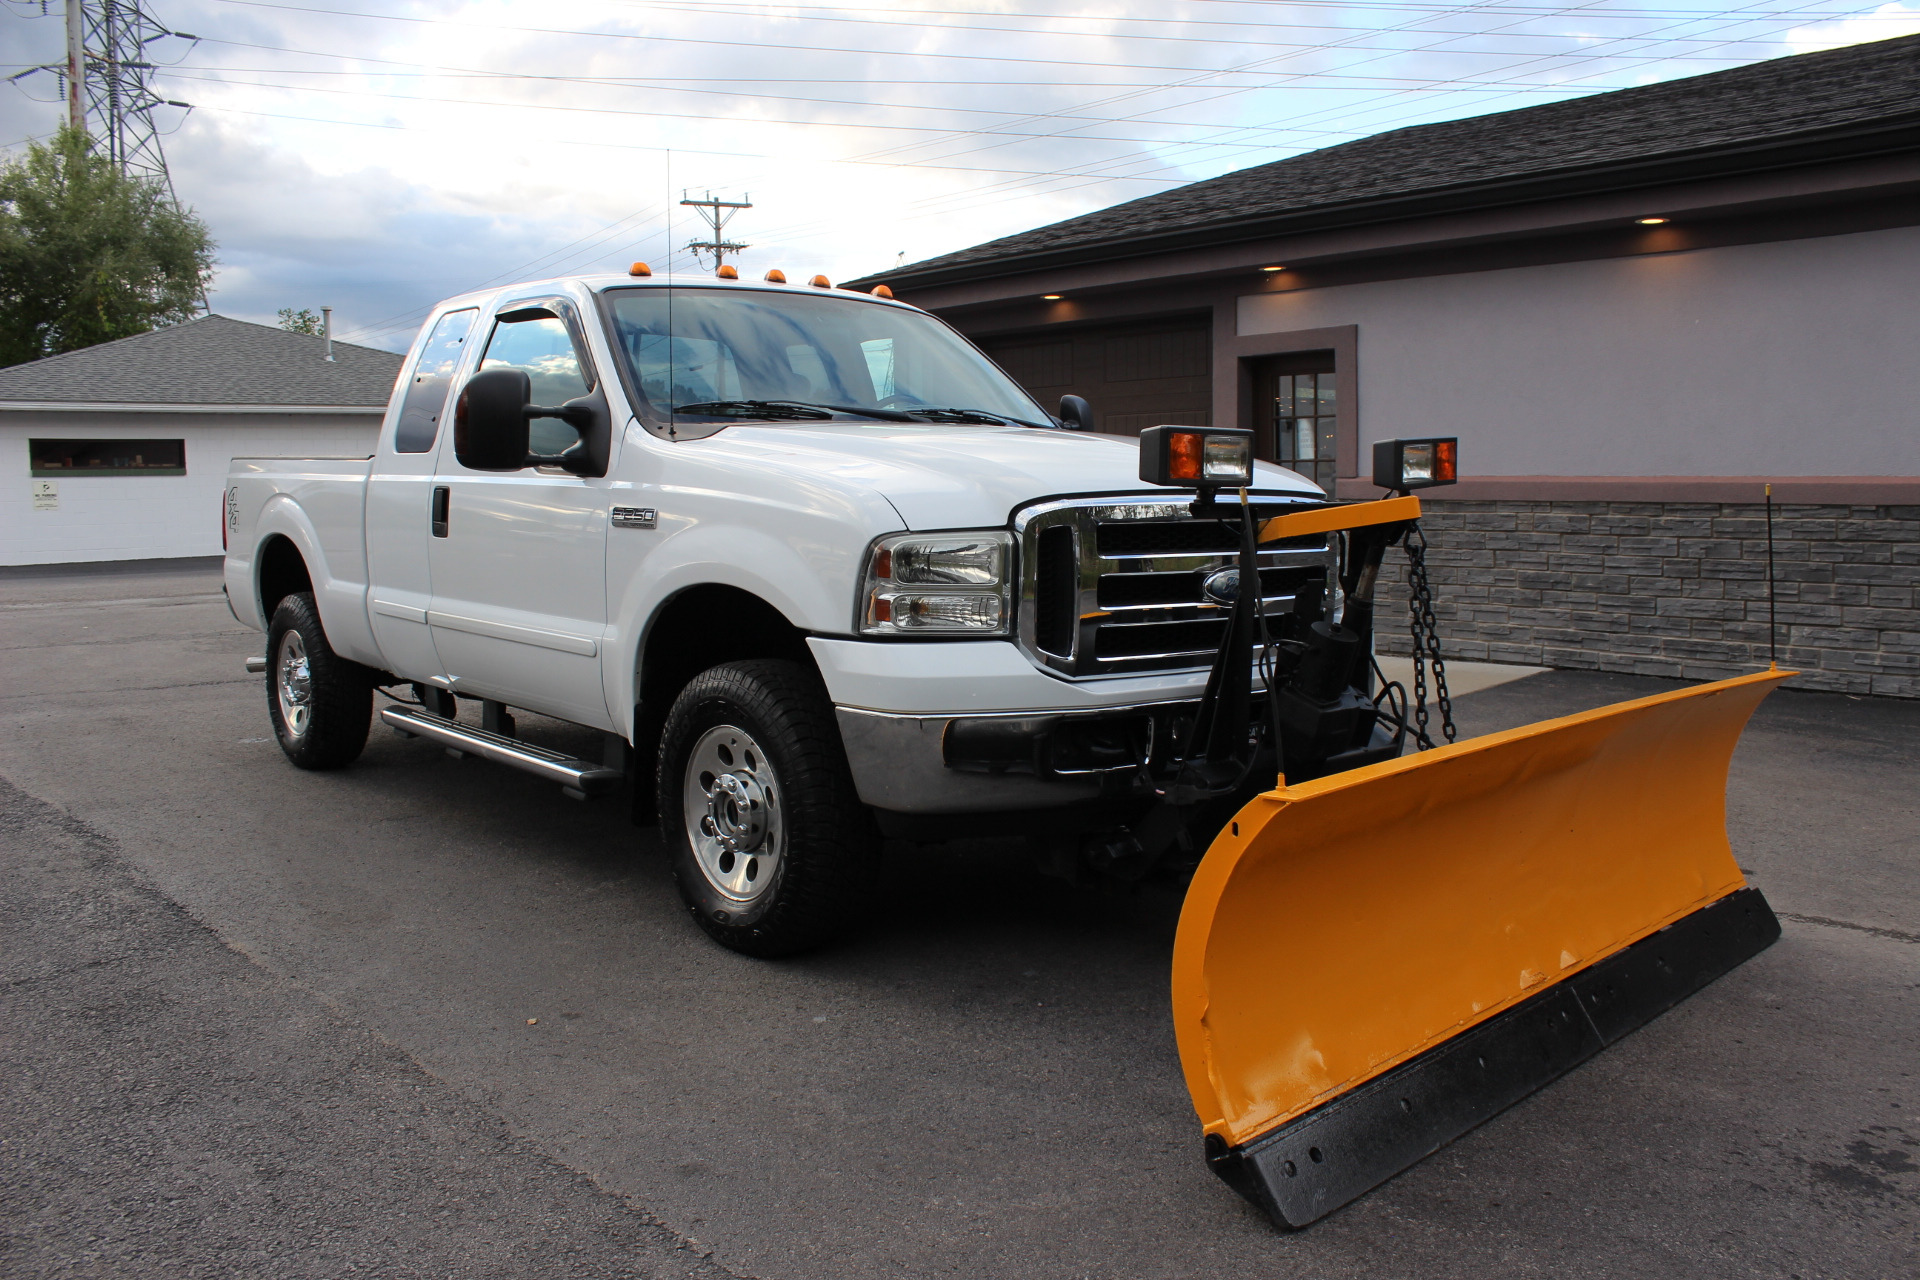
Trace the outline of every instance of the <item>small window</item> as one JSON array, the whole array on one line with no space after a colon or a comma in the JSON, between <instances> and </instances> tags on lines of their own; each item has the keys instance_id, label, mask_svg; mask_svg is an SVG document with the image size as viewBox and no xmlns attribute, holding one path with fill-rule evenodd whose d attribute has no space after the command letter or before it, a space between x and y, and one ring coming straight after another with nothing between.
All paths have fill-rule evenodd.
<instances>
[{"instance_id":1,"label":"small window","mask_svg":"<svg viewBox=\"0 0 1920 1280\"><path fill-rule=\"evenodd\" d=\"M163 440L29 439L31 475L35 477L94 476L182 476L186 474L184 439Z\"/></svg>"},{"instance_id":2,"label":"small window","mask_svg":"<svg viewBox=\"0 0 1920 1280\"><path fill-rule=\"evenodd\" d=\"M439 420L444 412L451 383L477 311L468 309L447 313L435 326L423 349L411 380L396 429L395 450L401 453L424 453L433 450Z\"/></svg>"},{"instance_id":3,"label":"small window","mask_svg":"<svg viewBox=\"0 0 1920 1280\"><path fill-rule=\"evenodd\" d=\"M498 320L480 367L482 372L498 369L520 369L530 376L532 404L554 408L591 391L565 322L549 314L521 320ZM578 433L565 423L554 419L534 419L530 424L530 448L533 453L548 454L560 453L578 440Z\"/></svg>"}]
</instances>

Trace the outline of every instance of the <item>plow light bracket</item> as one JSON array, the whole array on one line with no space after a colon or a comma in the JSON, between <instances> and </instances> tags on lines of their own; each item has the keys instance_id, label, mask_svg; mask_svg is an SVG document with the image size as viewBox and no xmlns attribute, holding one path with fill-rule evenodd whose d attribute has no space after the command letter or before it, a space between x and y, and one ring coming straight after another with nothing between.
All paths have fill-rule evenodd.
<instances>
[{"instance_id":1,"label":"plow light bracket","mask_svg":"<svg viewBox=\"0 0 1920 1280\"><path fill-rule=\"evenodd\" d=\"M1373 483L1378 487L1405 493L1415 489L1457 483L1457 437L1379 440L1373 447Z\"/></svg>"},{"instance_id":2,"label":"plow light bracket","mask_svg":"<svg viewBox=\"0 0 1920 1280\"><path fill-rule=\"evenodd\" d=\"M1245 429L1161 425L1143 429L1140 435L1140 480L1151 484L1197 490L1204 498L1217 488L1249 488L1253 477L1253 431Z\"/></svg>"}]
</instances>

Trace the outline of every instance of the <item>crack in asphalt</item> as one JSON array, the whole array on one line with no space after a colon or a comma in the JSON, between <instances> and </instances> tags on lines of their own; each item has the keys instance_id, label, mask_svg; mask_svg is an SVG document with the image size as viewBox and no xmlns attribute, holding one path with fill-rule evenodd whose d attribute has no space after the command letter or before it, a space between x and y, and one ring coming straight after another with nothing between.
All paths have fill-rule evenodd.
<instances>
[{"instance_id":1,"label":"crack in asphalt","mask_svg":"<svg viewBox=\"0 0 1920 1280\"><path fill-rule=\"evenodd\" d=\"M1878 926L1874 926L1831 918L1780 911L1776 911L1776 917L1797 922L1855 931L1912 944L1920 944L1920 934Z\"/></svg>"}]
</instances>

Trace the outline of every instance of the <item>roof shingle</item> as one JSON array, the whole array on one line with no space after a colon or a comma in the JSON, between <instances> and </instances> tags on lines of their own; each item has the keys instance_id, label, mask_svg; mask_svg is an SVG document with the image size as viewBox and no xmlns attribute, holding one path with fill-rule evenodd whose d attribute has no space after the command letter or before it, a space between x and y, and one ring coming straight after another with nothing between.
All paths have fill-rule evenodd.
<instances>
[{"instance_id":1,"label":"roof shingle","mask_svg":"<svg viewBox=\"0 0 1920 1280\"><path fill-rule=\"evenodd\" d=\"M1219 230L1223 239L1257 232L1261 221L1309 213L1351 211L1355 220L1379 216L1380 205L1417 195L1595 170L1665 157L1677 159L1884 122L1920 121L1920 34L1756 63L1728 70L1488 115L1398 129L1210 179L870 276L872 281L909 282L954 267L1008 265L1014 260L1132 246L1174 233Z\"/></svg>"},{"instance_id":2,"label":"roof shingle","mask_svg":"<svg viewBox=\"0 0 1920 1280\"><path fill-rule=\"evenodd\" d=\"M214 314L183 323L0 370L0 402L69 402L374 407L386 405L402 363L402 356L335 340L332 364L323 359L323 339Z\"/></svg>"}]
</instances>

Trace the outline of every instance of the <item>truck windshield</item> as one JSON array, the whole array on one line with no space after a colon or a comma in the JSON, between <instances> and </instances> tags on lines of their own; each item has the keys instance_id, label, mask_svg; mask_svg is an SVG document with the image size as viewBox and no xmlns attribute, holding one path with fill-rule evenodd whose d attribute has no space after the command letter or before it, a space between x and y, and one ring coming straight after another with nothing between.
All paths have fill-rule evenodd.
<instances>
[{"instance_id":1,"label":"truck windshield","mask_svg":"<svg viewBox=\"0 0 1920 1280\"><path fill-rule=\"evenodd\" d=\"M822 294L722 287L612 289L607 296L615 346L658 421L776 420L786 422L829 420L844 414L855 418L990 423L996 418L1041 425L1050 418L1007 376L945 325L919 312Z\"/></svg>"}]
</instances>

